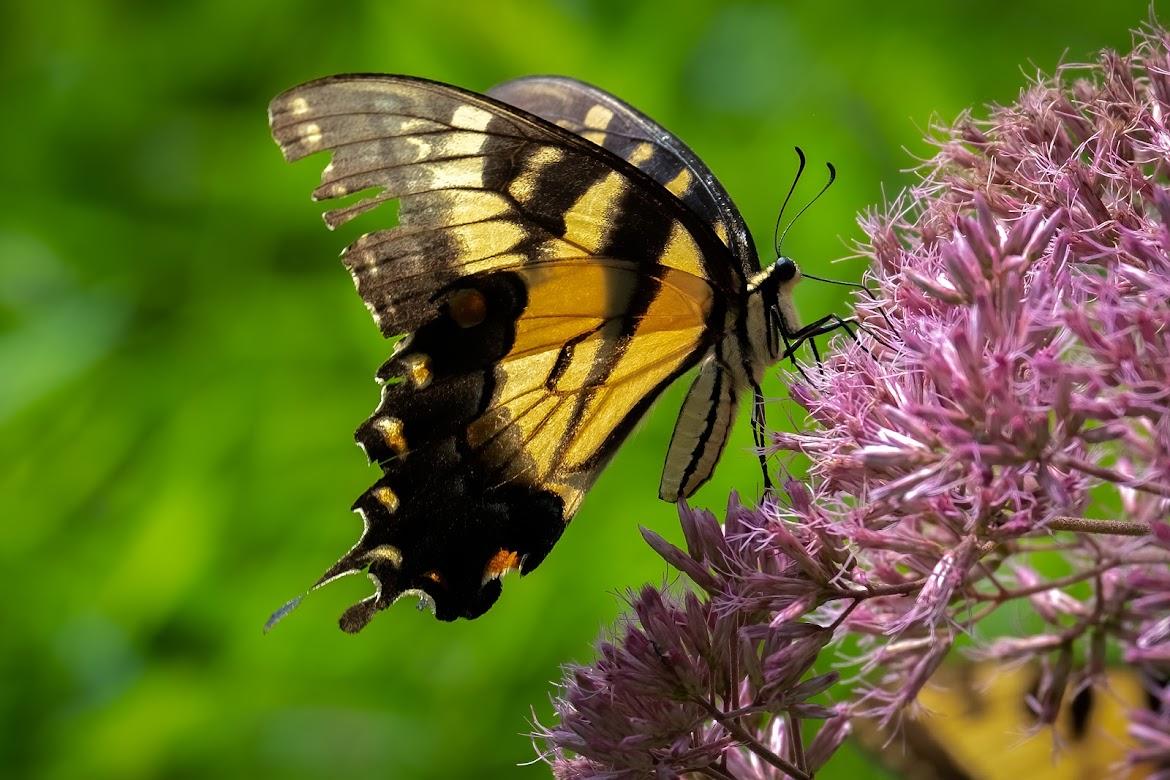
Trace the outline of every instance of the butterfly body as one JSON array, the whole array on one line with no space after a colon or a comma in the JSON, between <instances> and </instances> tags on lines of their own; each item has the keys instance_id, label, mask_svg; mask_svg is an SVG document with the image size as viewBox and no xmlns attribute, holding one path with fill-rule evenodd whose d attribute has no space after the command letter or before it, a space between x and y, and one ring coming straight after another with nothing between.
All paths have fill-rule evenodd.
<instances>
[{"instance_id":1,"label":"butterfly body","mask_svg":"<svg viewBox=\"0 0 1170 780\"><path fill-rule=\"evenodd\" d=\"M394 198L400 203L398 225L359 237L342 255L360 294L386 337L405 334L378 373L383 400L355 437L384 475L353 504L366 525L360 540L317 584L366 568L379 591L345 613L341 626L353 632L404 593L420 593L433 602L438 618L477 617L500 595L499 578L509 570L531 571L544 559L607 461L662 390L683 373L700 365L668 450L659 496L671 502L690 495L708 478L727 440L740 394L759 385L764 370L784 354L783 340L798 330L790 292L800 273L785 257L762 271L750 235L722 186L690 150L651 120L607 93L568 78L538 77L507 82L486 97L420 78L369 75L333 77L301 85L275 98L269 110L273 134L290 161L324 150L333 153L314 198L360 197L324 215L331 228Z\"/></svg>"}]
</instances>

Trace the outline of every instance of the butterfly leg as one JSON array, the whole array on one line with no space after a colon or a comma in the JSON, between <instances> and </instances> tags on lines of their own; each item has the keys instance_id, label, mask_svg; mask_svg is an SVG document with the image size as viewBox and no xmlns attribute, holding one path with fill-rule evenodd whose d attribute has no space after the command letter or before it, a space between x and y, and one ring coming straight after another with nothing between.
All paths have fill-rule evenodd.
<instances>
[{"instance_id":1,"label":"butterfly leg","mask_svg":"<svg viewBox=\"0 0 1170 780\"><path fill-rule=\"evenodd\" d=\"M837 330L843 330L854 341L860 344L860 340L854 330L855 327L877 338L869 329L862 325L854 318L842 318L836 314L828 314L809 323L785 339L786 348L783 356L792 358L796 350L805 343L809 344L817 364L821 364L820 354L815 342L815 337L833 332ZM869 351L865 346L861 345L862 349Z\"/></svg>"},{"instance_id":2,"label":"butterfly leg","mask_svg":"<svg viewBox=\"0 0 1170 780\"><path fill-rule=\"evenodd\" d=\"M765 492L772 492L773 486L767 464L767 449L768 445L765 400L761 389L758 384L753 384L753 398L752 421L753 438L762 472Z\"/></svg>"},{"instance_id":3,"label":"butterfly leg","mask_svg":"<svg viewBox=\"0 0 1170 780\"><path fill-rule=\"evenodd\" d=\"M896 347L876 331L860 322L856 317L851 317L842 319L833 314L836 323L835 327L839 327L845 330L853 340L858 341L857 337L852 331L849 325L855 326L858 330L867 334L871 338L889 349L896 349ZM891 333L895 332L892 324L882 308L879 307L879 312L889 328ZM830 332L835 328L829 327Z\"/></svg>"},{"instance_id":4,"label":"butterfly leg","mask_svg":"<svg viewBox=\"0 0 1170 780\"><path fill-rule=\"evenodd\" d=\"M782 328L778 331L784 343L784 350L782 358L787 357L805 381L807 384L812 382L795 356L795 352L801 342L793 342Z\"/></svg>"},{"instance_id":5,"label":"butterfly leg","mask_svg":"<svg viewBox=\"0 0 1170 780\"><path fill-rule=\"evenodd\" d=\"M877 295L868 287L862 283L841 281L812 275L807 272L803 273L804 278L812 279L823 282L857 289L864 293L870 300L876 304L878 303ZM878 304L876 308L879 314L885 322L886 326L893 333L897 331L885 310L885 307ZM877 338L876 334L871 332L871 336Z\"/></svg>"}]
</instances>

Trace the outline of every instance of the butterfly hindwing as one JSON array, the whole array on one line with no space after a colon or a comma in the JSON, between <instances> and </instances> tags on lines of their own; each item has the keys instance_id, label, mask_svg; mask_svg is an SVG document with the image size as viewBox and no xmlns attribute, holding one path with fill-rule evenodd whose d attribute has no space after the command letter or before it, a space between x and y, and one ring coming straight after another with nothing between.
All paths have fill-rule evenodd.
<instances>
[{"instance_id":1,"label":"butterfly hindwing","mask_svg":"<svg viewBox=\"0 0 1170 780\"><path fill-rule=\"evenodd\" d=\"M738 397L731 372L715 355L704 362L685 399L669 446L658 495L665 501L674 502L691 495L708 480L726 443L736 415Z\"/></svg>"},{"instance_id":2,"label":"butterfly hindwing","mask_svg":"<svg viewBox=\"0 0 1170 780\"><path fill-rule=\"evenodd\" d=\"M646 173L668 189L717 234L730 249L746 278L759 271L759 261L751 235L729 194L707 166L680 140L647 116L615 96L599 88L574 79L558 76L533 76L520 78L495 86L487 94L539 116L607 149Z\"/></svg>"},{"instance_id":3,"label":"butterfly hindwing","mask_svg":"<svg viewBox=\"0 0 1170 780\"><path fill-rule=\"evenodd\" d=\"M367 524L360 540L320 581L367 568L378 584L378 593L347 611L342 627L354 631L406 591L420 591L433 600L438 618L476 617L492 605L500 591L499 576L510 569L531 570L547 555L600 469L661 389L704 356L720 334L726 302L744 283L712 229L651 177L589 141L517 109L450 86L405 77L352 75L311 82L277 96L269 110L273 133L290 161L321 150L333 152L314 197L333 198L359 193L357 200L325 214L333 227L394 198L399 200L399 226L370 233L353 242L342 257L384 335L406 334L378 375L384 384L382 403L355 436L385 474L354 505Z\"/></svg>"},{"instance_id":4,"label":"butterfly hindwing","mask_svg":"<svg viewBox=\"0 0 1170 780\"><path fill-rule=\"evenodd\" d=\"M854 732L862 746L898 776L920 780L1061 780L1065 778L1112 778L1136 780L1150 775L1151 766L1124 766L1126 752L1134 747L1132 735L1126 733L1129 712L1149 705L1145 694L1146 684L1138 670L1128 667L1109 667L1092 684L1075 676L1065 692L1053 724L1040 729L1035 712L1041 669L1034 665L1013 666L991 661L977 663L965 662L943 665L919 695L920 710L896 731L882 728L874 720L855 720Z\"/></svg>"}]
</instances>

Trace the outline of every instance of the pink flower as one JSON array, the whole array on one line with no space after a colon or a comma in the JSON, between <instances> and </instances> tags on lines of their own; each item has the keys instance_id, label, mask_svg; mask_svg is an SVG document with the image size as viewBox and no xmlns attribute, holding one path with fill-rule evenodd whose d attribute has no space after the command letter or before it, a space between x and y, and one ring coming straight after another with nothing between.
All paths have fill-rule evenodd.
<instances>
[{"instance_id":1,"label":"pink flower","mask_svg":"<svg viewBox=\"0 0 1170 780\"><path fill-rule=\"evenodd\" d=\"M1075 644L1104 636L1123 647L1129 661L1168 668L1170 657L1170 573L1165 520L1170 512L1170 194L1164 179L1170 160L1170 59L1165 32L1154 29L1127 58L1107 53L1086 80L1039 82L983 123L965 118L943 135L921 183L886 212L863 218L876 301L860 301L856 315L865 328L858 343L846 342L792 394L817 425L797 434L776 433L775 448L805 453L812 461L819 524L835 527L855 553L853 578L869 584L921 583L901 596L872 600L848 617L844 626L867 637L871 666L885 672L867 698L883 718L896 714L937 651L936 639L969 632L979 616L1014 598L1024 598L1055 630L1042 637L1000 637L977 651L1001 659L1041 658L1059 666ZM1031 565L1032 554L1058 548L1073 573L1047 582ZM1079 581L1090 585L1091 595L1075 598L1063 589ZM887 651L892 646L921 648L895 663ZM1086 650L1099 668L1100 642ZM1051 706L1040 706L1042 719L1056 716Z\"/></svg>"},{"instance_id":2,"label":"pink flower","mask_svg":"<svg viewBox=\"0 0 1170 780\"><path fill-rule=\"evenodd\" d=\"M759 769L753 777L797 776L799 738L792 736L804 719L829 718L833 726L816 744L818 760L826 760L847 729L837 713L815 702L837 679L835 674L813 674L811 668L833 633L814 624L795 622L779 627L771 626L775 612L797 602L803 615L821 586L798 573L812 560L807 551L820 543L814 532L804 534L801 549L793 558L769 543L772 521L741 507L733 497L724 527L710 514L679 507L688 554L644 530L650 544L705 591L702 598L692 592L675 598L647 585L632 602L634 613L619 641L602 643L594 665L569 667L555 706L560 721L551 728L538 727L536 737L546 742L555 773L564 777L671 777L725 763Z\"/></svg>"}]
</instances>

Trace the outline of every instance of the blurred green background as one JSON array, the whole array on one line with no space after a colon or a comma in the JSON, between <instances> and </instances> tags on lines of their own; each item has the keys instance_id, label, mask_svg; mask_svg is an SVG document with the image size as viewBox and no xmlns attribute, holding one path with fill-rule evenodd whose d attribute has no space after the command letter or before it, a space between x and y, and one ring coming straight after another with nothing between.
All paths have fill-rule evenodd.
<instances>
[{"instance_id":1,"label":"blurred green background","mask_svg":"<svg viewBox=\"0 0 1170 780\"><path fill-rule=\"evenodd\" d=\"M655 498L662 460L685 383L671 389L610 466L550 559L530 578L509 577L499 604L480 621L441 624L403 602L357 637L343 635L334 624L342 609L370 592L364 578L347 578L316 594L268 636L260 630L270 611L311 582L356 539L361 524L346 508L376 476L349 436L378 400L372 375L387 351L336 256L352 234L328 234L308 196L324 161L285 166L268 134L265 109L273 94L306 79L349 70L411 73L479 90L524 73L563 73L597 83L652 115L690 144L722 179L764 247L794 167L793 144L804 146L812 164L804 196L819 187L826 158L840 168L839 184L791 232L786 249L812 273L857 279L862 265L846 260L858 211L893 196L904 184L932 116L952 120L965 106L1012 99L1029 74L1129 43L1129 29L1147 18L1148 1L1042 3L626 3L619 0L467 3L224 1L199 3L10 3L0 32L4 206L0 219L0 563L7 588L0 607L0 767L11 777L334 777L351 774L395 778L546 776L525 736L531 715L548 720L550 686L563 662L589 659L594 638L620 611L619 591L668 576L664 565L638 537L639 523L677 539L675 511ZM732 487L754 496L760 479L743 429L696 503L720 508ZM806 281L798 303L807 316L843 305L841 289ZM851 775L859 758L844 755L823 777ZM771 419L780 426L797 412L778 400Z\"/></svg>"}]
</instances>

